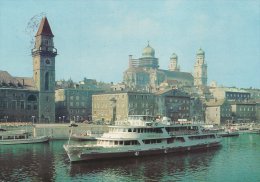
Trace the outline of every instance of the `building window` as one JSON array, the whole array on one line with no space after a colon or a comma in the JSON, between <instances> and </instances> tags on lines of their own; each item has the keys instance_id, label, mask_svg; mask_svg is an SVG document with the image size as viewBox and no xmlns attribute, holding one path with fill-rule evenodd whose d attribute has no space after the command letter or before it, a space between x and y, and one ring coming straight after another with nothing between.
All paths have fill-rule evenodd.
<instances>
[{"instance_id":1,"label":"building window","mask_svg":"<svg viewBox=\"0 0 260 182\"><path fill-rule=\"evenodd\" d=\"M35 95L29 95L27 100L30 101L37 101L37 99Z\"/></svg>"},{"instance_id":2,"label":"building window","mask_svg":"<svg viewBox=\"0 0 260 182\"><path fill-rule=\"evenodd\" d=\"M45 75L45 90L49 90L49 73L48 71Z\"/></svg>"},{"instance_id":3,"label":"building window","mask_svg":"<svg viewBox=\"0 0 260 182\"><path fill-rule=\"evenodd\" d=\"M24 109L25 108L25 104L24 101L21 101L21 109Z\"/></svg>"},{"instance_id":4,"label":"building window","mask_svg":"<svg viewBox=\"0 0 260 182\"><path fill-rule=\"evenodd\" d=\"M16 109L16 101L12 101L12 109Z\"/></svg>"}]
</instances>

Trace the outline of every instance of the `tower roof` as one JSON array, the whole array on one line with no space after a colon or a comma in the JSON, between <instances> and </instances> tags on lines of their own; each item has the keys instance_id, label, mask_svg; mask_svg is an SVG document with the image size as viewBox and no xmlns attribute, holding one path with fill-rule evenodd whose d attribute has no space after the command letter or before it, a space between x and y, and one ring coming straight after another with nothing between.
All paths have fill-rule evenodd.
<instances>
[{"instance_id":1,"label":"tower roof","mask_svg":"<svg viewBox=\"0 0 260 182\"><path fill-rule=\"evenodd\" d=\"M146 46L143 50L142 57L154 57L155 56L155 52L153 48L151 46L150 48L149 41L147 47Z\"/></svg>"},{"instance_id":2,"label":"tower roof","mask_svg":"<svg viewBox=\"0 0 260 182\"><path fill-rule=\"evenodd\" d=\"M47 17L44 16L41 21L39 28L35 36L44 35L54 37L54 36L51 30L50 26L48 22Z\"/></svg>"},{"instance_id":3,"label":"tower roof","mask_svg":"<svg viewBox=\"0 0 260 182\"><path fill-rule=\"evenodd\" d=\"M205 53L201 48L197 51L197 55L205 55Z\"/></svg>"},{"instance_id":4,"label":"tower roof","mask_svg":"<svg viewBox=\"0 0 260 182\"><path fill-rule=\"evenodd\" d=\"M174 53L173 53L170 58L171 59L177 59L179 57Z\"/></svg>"}]
</instances>

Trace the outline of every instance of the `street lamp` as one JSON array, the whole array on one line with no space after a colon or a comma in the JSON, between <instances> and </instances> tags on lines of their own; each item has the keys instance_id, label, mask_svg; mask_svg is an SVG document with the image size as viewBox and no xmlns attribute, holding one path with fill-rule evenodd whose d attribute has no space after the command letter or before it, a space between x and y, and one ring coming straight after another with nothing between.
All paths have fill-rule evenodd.
<instances>
[{"instance_id":1,"label":"street lamp","mask_svg":"<svg viewBox=\"0 0 260 182\"><path fill-rule=\"evenodd\" d=\"M64 122L65 116L61 116L63 117L63 124Z\"/></svg>"},{"instance_id":2,"label":"street lamp","mask_svg":"<svg viewBox=\"0 0 260 182\"><path fill-rule=\"evenodd\" d=\"M61 117L59 117L59 123L61 123Z\"/></svg>"},{"instance_id":3,"label":"street lamp","mask_svg":"<svg viewBox=\"0 0 260 182\"><path fill-rule=\"evenodd\" d=\"M4 116L6 122L6 124L8 120L8 116Z\"/></svg>"},{"instance_id":4,"label":"street lamp","mask_svg":"<svg viewBox=\"0 0 260 182\"><path fill-rule=\"evenodd\" d=\"M34 122L35 116L32 116L32 123L34 126Z\"/></svg>"},{"instance_id":5,"label":"street lamp","mask_svg":"<svg viewBox=\"0 0 260 182\"><path fill-rule=\"evenodd\" d=\"M131 112L132 110L132 115L134 115L135 108L131 109L130 109L128 113L128 116Z\"/></svg>"}]
</instances>

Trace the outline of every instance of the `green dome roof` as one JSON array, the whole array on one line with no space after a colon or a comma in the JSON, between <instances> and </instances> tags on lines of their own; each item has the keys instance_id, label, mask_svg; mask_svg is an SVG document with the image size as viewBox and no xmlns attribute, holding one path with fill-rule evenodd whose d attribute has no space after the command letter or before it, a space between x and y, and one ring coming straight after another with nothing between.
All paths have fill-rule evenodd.
<instances>
[{"instance_id":1,"label":"green dome roof","mask_svg":"<svg viewBox=\"0 0 260 182\"><path fill-rule=\"evenodd\" d=\"M173 53L170 58L171 59L177 59L179 57L174 53Z\"/></svg>"},{"instance_id":2,"label":"green dome roof","mask_svg":"<svg viewBox=\"0 0 260 182\"><path fill-rule=\"evenodd\" d=\"M205 52L200 48L197 53L197 55L205 55Z\"/></svg>"},{"instance_id":3,"label":"green dome roof","mask_svg":"<svg viewBox=\"0 0 260 182\"><path fill-rule=\"evenodd\" d=\"M148 46L143 49L142 57L154 57L155 55L155 50L151 47L150 46L148 42Z\"/></svg>"}]
</instances>

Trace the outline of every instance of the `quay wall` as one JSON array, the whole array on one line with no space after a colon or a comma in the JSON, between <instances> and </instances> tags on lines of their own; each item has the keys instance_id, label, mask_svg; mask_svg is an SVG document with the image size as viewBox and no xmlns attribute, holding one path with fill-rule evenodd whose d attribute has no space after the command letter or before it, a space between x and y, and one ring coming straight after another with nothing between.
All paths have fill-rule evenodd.
<instances>
[{"instance_id":1,"label":"quay wall","mask_svg":"<svg viewBox=\"0 0 260 182\"><path fill-rule=\"evenodd\" d=\"M88 130L93 132L104 132L108 131L108 129L107 125L102 125L82 124L78 124L77 122L78 127L71 127L70 124L47 124L21 125L12 125L0 124L0 128L2 128L8 130L26 130L24 131L32 132L35 136L39 136L46 135L55 140L58 139L68 139L72 129L72 133L78 133L78 134L82 133L86 133Z\"/></svg>"}]
</instances>

